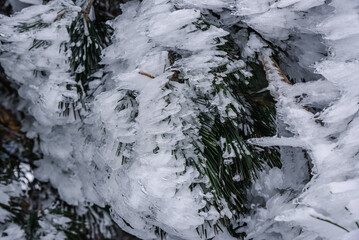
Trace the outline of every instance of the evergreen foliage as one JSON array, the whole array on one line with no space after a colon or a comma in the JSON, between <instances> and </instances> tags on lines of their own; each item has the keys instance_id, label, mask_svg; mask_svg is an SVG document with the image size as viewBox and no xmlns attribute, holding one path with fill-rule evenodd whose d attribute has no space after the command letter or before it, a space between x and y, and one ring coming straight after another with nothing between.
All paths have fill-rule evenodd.
<instances>
[{"instance_id":1,"label":"evergreen foliage","mask_svg":"<svg viewBox=\"0 0 359 240\"><path fill-rule=\"evenodd\" d=\"M123 232L110 220L109 209L101 208L94 205L76 206L70 205L61 199L57 191L48 183L44 183L32 178L33 171L36 167L36 160L44 156L39 153L37 139L29 139L20 131L21 125L9 111L0 107L0 134L1 138L0 151L0 190L1 196L0 209L2 216L7 216L1 219L0 239L112 239L123 236ZM76 52L70 55L69 61L71 66L77 66L72 68L75 79L78 84L74 85L83 100L90 90L88 79L94 80L93 74L99 69L100 56L102 48L109 43L111 32L110 28L103 23L85 19L85 15L78 13L78 15L68 27L70 42L62 42L58 44L52 40L33 38L28 51L42 51L57 44L59 52L62 46L68 46L70 52ZM66 5L60 5L60 11L49 21L45 21L42 14L50 14L55 10L50 8L47 12L35 15L27 21L23 20L13 26L16 32L23 34L36 33L49 28L55 23L59 29L61 24L57 24L67 14ZM14 85L9 82L5 76L1 75L1 98L14 99L15 103L21 98L16 93L22 82ZM51 69L38 69L35 64L33 71L34 78L41 79L48 79ZM74 72L80 63L86 66L84 72ZM86 50L81 59L75 58L81 50ZM1 55L8 55L6 48L1 47ZM1 44L11 44L4 37ZM71 84L67 84L67 89L71 88ZM9 101L6 106L11 107ZM21 59L21 54L16 58ZM24 114L28 114L26 108ZM68 106L73 103L68 102ZM77 45L72 44L75 41Z\"/></svg>"},{"instance_id":2,"label":"evergreen foliage","mask_svg":"<svg viewBox=\"0 0 359 240\"><path fill-rule=\"evenodd\" d=\"M246 140L255 137L275 135L275 115L274 102L266 91L259 92L267 86L265 75L260 65L255 62L245 63L241 58L241 53L227 32L206 21L202 15L192 10L176 10L172 13L166 10L172 8L170 3L157 3L164 6L162 16L172 21L178 16L182 18L189 16L188 20L175 24L173 30L138 44L152 46L137 55L121 56L135 50L126 47L130 42L117 41L126 49L114 58L125 59L124 69L117 71L118 61L110 58L115 56L108 53L115 45L111 45L112 28L101 21L107 17L96 18L92 9L94 1L78 1L79 8L67 1L51 1L40 12L32 11L25 18L18 16L18 22L12 23L17 35L29 37L28 55L24 57L21 51L16 52L14 61L31 61L29 69L39 86L44 83L56 88L61 98L57 98L60 116L56 124L51 127L51 131L62 131L67 129L79 129L77 135L85 137L84 146L96 144L110 160L104 165L96 159L87 168L94 180L98 178L95 189L109 194L110 189L101 189L124 169L130 174L139 163L151 169L155 167L137 161L146 161L146 156L162 161L160 156L170 159L166 167L176 166L174 173L178 179L169 184L169 191L175 190L174 195L182 191L205 203L195 200L198 212L193 212L202 224L194 224L201 238L213 236L225 227L232 228L230 219L236 219L248 213L247 191L257 174L266 163L271 166L280 166L278 151L274 148L261 148L250 145ZM61 202L47 209L48 215L66 216L66 228L60 229L69 239L83 236L96 238L97 229L88 232L89 222L85 227L77 222L78 217L70 203ZM165 57L164 69L155 73L130 68L126 70L126 61L141 61L141 57L151 59L152 56ZM145 221L153 233L165 239L171 227L144 217ZM9 75L15 79L20 86L30 80L26 77L19 77L9 69L5 56L11 56L13 49L4 45L2 61ZM136 235L139 229L131 230L138 220L130 219L132 213L128 216L120 214L117 223ZM39 233L40 223L45 216L36 214L29 218L35 220L28 237ZM44 159L57 159L59 155L47 151L47 144L51 144L51 137L40 143L44 151ZM138 16L137 27L157 36L156 28L147 31L142 16ZM189 35L205 44L179 45ZM62 200L64 189L57 183L60 194L51 201L55 203ZM102 181L103 176L91 172L106 169L108 180ZM46 36L48 29L57 32L61 38ZM171 43L163 41L173 33L178 39ZM74 175L74 170L63 165L63 173ZM34 59L38 53L46 59L45 64ZM143 79L149 80L148 90L142 90ZM94 129L95 120L103 122L100 129ZM121 210L112 204L114 218ZM102 102L110 101L109 110L102 108ZM74 157L72 166L85 164ZM153 16L149 19L154 25L162 24ZM152 108L156 117L152 119L146 109ZM54 49L60 54L58 58L52 58ZM117 86L100 95L110 85ZM89 221L92 215L81 215ZM128 175L136 182L139 177ZM153 204L160 199L152 196ZM46 116L47 122L51 121L52 116ZM38 110L53 107L45 105ZM3 44L10 44L13 39L8 42L4 39ZM91 213L93 207L89 207L87 213ZM166 173L162 178L172 177ZM103 52L106 58L101 63ZM185 231L178 236L187 236ZM153 62L156 69L159 63ZM199 65L190 65L192 61ZM79 157L80 153L71 153ZM207 61L201 58L206 55ZM76 123L69 127L70 122ZM151 145L151 151L146 152Z\"/></svg>"},{"instance_id":3,"label":"evergreen foliage","mask_svg":"<svg viewBox=\"0 0 359 240\"><path fill-rule=\"evenodd\" d=\"M24 239L28 240L35 239L67 239L80 240L84 239L95 240L116 239L124 234L111 220L108 208L102 208L94 205L76 206L69 205L61 199L57 191L49 183L41 182L33 178L33 170L36 169L36 162L39 158L43 157L38 147L38 139L30 139L26 137L25 133L21 131L21 126L18 117L25 114L21 113L17 118L11 111L0 105L0 208L1 216L0 239ZM0 90L1 96L16 102L20 99L15 90L3 74L3 70L0 68ZM15 104L8 101L7 104Z\"/></svg>"},{"instance_id":4,"label":"evergreen foliage","mask_svg":"<svg viewBox=\"0 0 359 240\"><path fill-rule=\"evenodd\" d=\"M86 103L86 98L91 96L96 90L95 86L90 87L91 82L94 81L100 82L103 77L103 72L101 72L102 67L99 63L101 60L101 55L103 48L109 45L112 31L110 26L100 21L89 18L89 12L92 6L88 6L84 13L80 13L73 21L70 26L67 26L68 33L70 37L70 41L64 44L64 51L69 53L69 63L71 67L71 73L73 76L76 83L66 85L67 90L76 89L79 95L79 102L72 103L72 110L79 110L81 106L77 106L80 101L83 109L87 109ZM63 110L63 115L68 116L70 111L69 102L59 102L59 108ZM97 83L97 86L102 83Z\"/></svg>"},{"instance_id":5,"label":"evergreen foliage","mask_svg":"<svg viewBox=\"0 0 359 240\"><path fill-rule=\"evenodd\" d=\"M273 229L281 218L283 222L293 219L285 214L288 209L300 216L289 201L300 195L305 184L323 175L313 176L309 155L300 148L310 148L313 139L313 158L322 159L321 146L331 145L337 157L345 153L340 149L347 145L338 137L340 132L330 131L325 127L338 120L325 114L326 109L337 95L331 92L328 100L315 102L319 87L313 83L292 85L285 74L271 56L275 48L279 62L291 58L281 51L302 53L301 49L293 43L305 24L286 27L287 22L272 22L275 36L262 26L268 26L263 15L289 8L291 15L282 19L295 22L306 14L302 9L325 12L324 3L312 4L307 1L269 1L265 6L256 1L233 1L220 0L195 2L186 0L52 0L34 4L11 16L0 16L0 63L8 77L2 83L6 90L4 106L0 108L0 223L0 240L15 232L18 239L112 239L122 234L120 228L143 239L192 239L250 238L257 233L256 227L264 218L268 223L258 230L258 238L267 239L266 228ZM352 228L316 213L319 207L303 194L311 210L300 209L314 219L334 226L350 234ZM308 71L307 58L299 55L297 60L290 62L300 70L293 73L293 79ZM285 182L297 166L306 173L298 173L300 180ZM279 226L294 235L300 236L306 227L289 229ZM357 122L347 117L348 134L355 135L350 127ZM291 143L285 143L279 136L292 134ZM316 130L322 138L314 137L305 124ZM235 7L239 9L240 18L233 15ZM3 3L0 7L9 12L9 6ZM303 39L312 35L305 29ZM16 117L6 109L16 109ZM337 190L334 184L323 188ZM296 95L304 84L307 89ZM349 207L356 204L343 200ZM330 210L320 210L329 216ZM112 10L109 6L110 2L116 6ZM293 157L292 161L279 161ZM313 94L308 98L305 91ZM307 121L301 123L298 117ZM278 145L286 145L279 150Z\"/></svg>"},{"instance_id":6,"label":"evergreen foliage","mask_svg":"<svg viewBox=\"0 0 359 240\"><path fill-rule=\"evenodd\" d=\"M3 0L0 6L0 46L0 63L8 78L0 71L0 139L0 239L99 239L118 238L118 228L109 216L123 229L143 239L231 239L236 238L259 239L358 239L358 191L358 95L357 87L358 65L358 4L356 0L235 0L190 1L185 0ZM267 90L275 97L275 102Z\"/></svg>"},{"instance_id":7,"label":"evergreen foliage","mask_svg":"<svg viewBox=\"0 0 359 240\"><path fill-rule=\"evenodd\" d=\"M248 144L246 140L254 137L271 136L276 133L274 102L268 91L260 91L268 86L264 71L258 62L249 62L248 66L241 58L241 53L227 33L216 32L218 28L208 22L200 15L194 21L176 25L173 30L158 36L154 31L152 39L148 41L153 47L152 56L166 56L163 72L152 70L142 71L140 63L137 70L127 69L116 72L117 65L109 51L117 52L115 59L124 58L124 62L131 61L131 57L139 59L149 57L146 52L137 52L138 56L122 55L121 49L131 52L126 46L126 31L118 30L119 39L113 39L125 45L116 51L111 45L107 52L111 56L103 61L110 63L109 69L113 69L118 88L116 95L121 111L127 111L127 116L118 117L123 121L123 130L128 131L122 136L132 136L127 138L118 135L119 139L124 139L117 149L117 155L122 157L122 164L126 163L125 169L130 169L137 161L135 152L141 152L140 145L134 134L139 134L141 127L159 129L147 134L149 139L153 137L152 151L147 153L156 159L164 155L167 149L171 149L171 157L179 163L184 162L186 167L184 171L178 171L177 176L185 175L197 168L196 179L188 186L195 195L199 187L205 196L206 204L198 209L200 215L205 216L205 223L196 230L201 238L206 238L223 231L223 227L232 228L229 219L235 219L248 213L247 191L258 171L262 170L265 164L272 166L280 166L279 154L276 148L262 148ZM142 123L143 114L148 114L145 108L151 108L151 104L141 100L152 95L152 100L161 110L162 118L148 116L148 120ZM187 47L175 43L183 41L178 32L184 36L192 34L193 39L202 37L211 47L196 45ZM155 96L141 90L142 86L126 81L139 81L138 74L154 85L148 87L159 93ZM121 225L135 234L132 225L137 223L132 221ZM159 228L155 225L156 233L163 237L168 228ZM140 15L129 28L146 28L135 24L142 22ZM160 38L178 38L170 45ZM202 54L208 56L208 62L195 59ZM166 19L173 22L169 13L158 13ZM199 65L188 65L191 60ZM153 113L156 117L157 111L154 106ZM122 24L126 24L125 15ZM152 122L147 127L145 122ZM124 155L129 156L124 162ZM173 15L182 13L174 11ZM96 99L106 102L110 100ZM105 97L110 99L110 93ZM157 84L161 89L156 90Z\"/></svg>"},{"instance_id":8,"label":"evergreen foliage","mask_svg":"<svg viewBox=\"0 0 359 240\"><path fill-rule=\"evenodd\" d=\"M276 134L275 117L275 103L268 91L260 91L268 86L264 71L258 63L249 62L247 67L240 58L240 52L228 35L223 42L218 39L218 49L226 53L229 61L225 64L212 69L213 79L213 95L199 95L197 102L204 105L209 111L198 114L201 126L199 131L200 143L193 142L200 156L197 168L203 176L207 176L210 183L203 190L214 194L214 202L208 202L207 211L212 204L220 212L228 206L232 214L224 217L221 221L223 225L230 227L228 220L233 215L237 218L248 213L247 190L256 178L257 172L262 170L265 165L280 167L280 157L277 148L262 148L249 144L245 141L254 137L272 136ZM210 104L212 96L219 98L230 98L224 109ZM244 76L243 70L253 72L250 78ZM206 27L200 29L205 31L212 24L206 23Z\"/></svg>"}]
</instances>

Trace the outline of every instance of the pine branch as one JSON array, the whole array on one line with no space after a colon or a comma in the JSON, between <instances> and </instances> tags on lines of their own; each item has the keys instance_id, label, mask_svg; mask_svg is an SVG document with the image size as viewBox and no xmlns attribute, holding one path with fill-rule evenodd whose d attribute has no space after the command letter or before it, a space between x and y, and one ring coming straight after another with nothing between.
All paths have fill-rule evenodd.
<instances>
[{"instance_id":1,"label":"pine branch","mask_svg":"<svg viewBox=\"0 0 359 240\"><path fill-rule=\"evenodd\" d=\"M283 72L276 61L274 59L272 56L266 57L265 56L263 53L260 58L263 66L266 73L266 77L268 81L272 81L274 79L271 79L271 75L276 74L275 71L276 70L278 75L280 80L288 84L293 85L288 79L286 75Z\"/></svg>"},{"instance_id":2,"label":"pine branch","mask_svg":"<svg viewBox=\"0 0 359 240\"><path fill-rule=\"evenodd\" d=\"M74 89L79 93L79 100L74 100L68 99L68 102L60 102L59 107L62 111L63 116L68 116L72 110L76 119L76 115L81 118L80 109L80 105L84 110L88 110L86 103L86 98L93 95L94 92L89 93L91 81L97 78L91 76L104 66L98 64L101 60L102 49L110 44L110 37L112 34L112 28L105 23L95 21L91 21L88 16L94 1L90 0L85 10L80 12L78 17L74 19L71 25L67 27L68 32L70 36L70 41L64 45L65 49L64 50L71 53L69 59L72 75L74 76L76 84L69 84L66 86L69 90ZM80 15L85 13L84 17L86 21L83 21L83 16Z\"/></svg>"},{"instance_id":3,"label":"pine branch","mask_svg":"<svg viewBox=\"0 0 359 240\"><path fill-rule=\"evenodd\" d=\"M86 21L88 22L89 20L89 14L92 6L94 2L94 0L89 0L88 4L85 10L80 11L80 13L84 14L85 16Z\"/></svg>"},{"instance_id":4,"label":"pine branch","mask_svg":"<svg viewBox=\"0 0 359 240\"><path fill-rule=\"evenodd\" d=\"M149 77L149 78L154 79L155 77L147 73L143 72L137 72L141 75L143 75Z\"/></svg>"},{"instance_id":5,"label":"pine branch","mask_svg":"<svg viewBox=\"0 0 359 240\"><path fill-rule=\"evenodd\" d=\"M102 208L95 206L85 206L86 212L79 213L76 206L72 206L63 201L56 190L50 184L27 179L27 175L32 173L32 171L35 167L33 163L40 157L37 153L28 154L34 151L33 141L22 135L20 140L9 137L0 129L0 185L2 191L8 185L15 184L13 187L20 187L20 183L26 187L26 191L24 191L19 195L6 192L0 192L4 195L9 194L10 200L8 203L0 203L0 207L3 215L5 210L8 214L7 218L2 221L1 230L6 230L8 224L16 224L24 233L26 239L39 239L46 236L55 237L63 233L67 239L74 239L78 240L83 239L93 240L118 239L126 235L115 223L111 221L109 214L109 208ZM1 124L8 126L12 132L18 133L20 128L20 121L12 114L8 111L0 107L0 120ZM24 164L30 166L30 171L22 167ZM63 222L65 217L67 222Z\"/></svg>"},{"instance_id":6,"label":"pine branch","mask_svg":"<svg viewBox=\"0 0 359 240\"><path fill-rule=\"evenodd\" d=\"M204 113L200 116L202 127L199 132L202 140L202 144L195 144L204 146L203 152L198 146L197 150L202 154L203 158L197 166L202 174L207 175L216 194L216 206L220 212L223 207L220 199L224 198L230 208L237 211L237 214L242 214L247 211L245 207L247 203L246 190L256 176L256 172L262 169L264 163L274 166L280 166L279 155L276 149L260 149L253 147L245 141L254 136L271 136L275 134L275 125L273 121L275 113L274 101L267 91L260 94L256 93L267 86L264 72L255 63L248 63L249 66L253 68L254 75L248 82L239 69L228 71L227 65L223 65L216 68L212 71L215 77L213 84L217 94L223 93L223 97L230 97L232 104L228 105L225 113L221 113L214 108L210 108L209 113ZM219 45L218 49L227 53L227 57L231 62L239 60L234 43L229 37L225 44ZM203 23L199 25L200 29L205 31L209 27ZM233 112L232 117L226 116L229 111ZM229 154L232 157L228 159L223 157ZM205 96L203 102L208 101ZM239 125L244 126L239 129ZM237 107L233 104L239 104Z\"/></svg>"}]
</instances>

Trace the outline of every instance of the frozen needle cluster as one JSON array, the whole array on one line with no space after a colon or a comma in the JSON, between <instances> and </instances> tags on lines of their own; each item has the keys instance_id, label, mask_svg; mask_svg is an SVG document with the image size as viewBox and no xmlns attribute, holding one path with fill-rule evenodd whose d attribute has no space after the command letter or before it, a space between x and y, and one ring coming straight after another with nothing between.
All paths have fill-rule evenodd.
<instances>
[{"instance_id":1,"label":"frozen needle cluster","mask_svg":"<svg viewBox=\"0 0 359 240\"><path fill-rule=\"evenodd\" d=\"M0 14L0 65L18 96L16 104L2 104L23 113L22 132L26 132L26 137L38 141L42 159L35 161L34 175L37 180L50 183L58 192L61 200L79 210L93 206L108 207L113 221L124 230L142 239L269 239L299 240L338 239L353 240L359 238L359 143L357 139L359 128L359 78L359 3L355 0L160 0L126 1L121 6L122 14L105 23L99 20L92 1L50 0L45 4L31 0L26 8L17 1L10 1L15 10L24 8L8 17ZM26 236L20 226L10 222L8 202L21 194L13 182L0 182L0 222L5 224L0 229L0 239L20 239ZM70 220L56 216L49 222L66 225ZM62 240L69 236L64 233L53 230Z\"/></svg>"}]
</instances>

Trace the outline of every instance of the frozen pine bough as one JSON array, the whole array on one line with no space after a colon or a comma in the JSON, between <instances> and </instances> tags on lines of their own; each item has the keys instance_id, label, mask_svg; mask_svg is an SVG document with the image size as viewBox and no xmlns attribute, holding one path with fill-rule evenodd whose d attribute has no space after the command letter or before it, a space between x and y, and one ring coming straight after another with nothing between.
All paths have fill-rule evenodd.
<instances>
[{"instance_id":1,"label":"frozen pine bough","mask_svg":"<svg viewBox=\"0 0 359 240\"><path fill-rule=\"evenodd\" d=\"M254 215L246 218L248 237L259 239L358 239L357 205L358 188L354 184L358 181L357 166L357 149L358 141L353 138L356 133L358 91L356 86L358 63L357 39L358 35L357 27L359 23L358 3L354 1L332 1L328 3L321 1L277 1L265 6L257 1L239 1L238 15L244 16L245 22L257 31L264 39L273 43L283 40L287 45L276 44L280 48L296 54L285 58L294 58L301 67L296 70L287 63L280 64L287 75L292 78L294 85L289 84L271 58L277 53L261 50L260 56L267 70L270 91L276 97L278 115L286 130L278 133L279 138L255 139L259 145L282 145L282 172L272 169L255 184L252 191L266 199L266 203L261 202ZM306 150L305 158L309 159L308 166L309 172L306 177L303 164L288 146L300 147ZM318 54L322 48L319 43L328 48L327 54L320 56L309 50L316 46ZM308 67L313 72L320 76L308 75ZM302 172L302 178L298 173ZM319 38L320 42L314 40Z\"/></svg>"},{"instance_id":2,"label":"frozen pine bough","mask_svg":"<svg viewBox=\"0 0 359 240\"><path fill-rule=\"evenodd\" d=\"M120 185L129 185L131 190L123 192L126 202L115 204L113 210L121 213L117 221L123 227L142 238L155 238L144 231L141 237L139 229L159 229L167 234L190 239L211 237L226 226L226 222L245 211L246 198L244 190L254 176L254 170L262 168L262 162L268 161L278 165L276 151L257 149L247 144L243 139L254 135L254 131L271 132L273 106L260 107L258 103L246 101L252 96L241 95L241 87L254 87L247 82L257 77L248 72L249 67L235 55L231 40L226 38L229 33L208 23L205 18L198 9L189 8L175 11L173 4L165 1L131 2L125 5L123 15L113 22L115 32L113 45L105 49L103 62L113 74L112 80L107 83L117 87L109 92L100 94L95 101L94 114L106 129L119 129L106 135L99 146L108 141L108 149L104 149L103 155L107 155L112 168L122 174L116 177ZM267 114L268 126L264 126L253 116L254 112L253 108L263 112L263 120ZM149 213L147 217L142 213L136 216L137 208ZM104 106L117 104L116 109L109 109ZM115 121L111 121L114 111L119 118ZM119 160L113 159L115 153L119 154ZM167 27L162 21L168 22Z\"/></svg>"},{"instance_id":3,"label":"frozen pine bough","mask_svg":"<svg viewBox=\"0 0 359 240\"><path fill-rule=\"evenodd\" d=\"M36 162L35 177L41 181L49 181L57 189L62 200L78 209L94 205L110 208L112 219L124 230L142 239L285 239L355 239L358 234L358 176L356 169L357 150L356 131L358 97L355 78L358 67L356 46L359 26L358 4L351 0L326 2L321 0L239 1L172 1L156 0L130 1L121 6L122 14L105 25L97 24L95 10L88 1L53 0L46 4L28 7L10 17L0 17L1 46L0 63L19 95L18 109L27 114L21 125L29 138L39 137L42 158ZM13 229L20 227L9 225L7 232Z\"/></svg>"},{"instance_id":4,"label":"frozen pine bough","mask_svg":"<svg viewBox=\"0 0 359 240\"><path fill-rule=\"evenodd\" d=\"M104 50L100 70L98 52L108 41L99 41L101 29L94 33L90 11L82 18L80 8L67 1L54 1L47 5L27 8L12 18L4 18L4 22L12 23L4 27L4 32L10 37L6 43L4 38L2 63L7 74L19 87L18 92L29 106L23 107L35 120L28 119L28 136L39 136L43 159L36 163L35 176L42 181L49 180L68 204L83 206L86 201L102 207L110 206L113 219L125 230L142 238L177 237L190 239L211 237L231 226L230 221L247 211L246 190L255 176L265 163L272 165L278 164L278 152L274 149L254 147L244 141L251 137L274 133L274 106L272 100L262 106L251 98L264 96L245 93L240 88L247 88L254 92L266 83L263 70L261 76L253 75L248 71L255 67L260 69L254 61L249 67L236 52L227 32L206 21L198 9L176 9L172 2L132 2L123 6L124 14L111 24L115 31L112 45ZM28 78L11 68L13 62L20 64ZM250 83L250 78L260 82L259 86ZM28 88L39 89L33 96ZM172 24L162 26L163 18ZM263 120L255 115L263 112ZM52 36L51 32L62 36Z\"/></svg>"}]
</instances>

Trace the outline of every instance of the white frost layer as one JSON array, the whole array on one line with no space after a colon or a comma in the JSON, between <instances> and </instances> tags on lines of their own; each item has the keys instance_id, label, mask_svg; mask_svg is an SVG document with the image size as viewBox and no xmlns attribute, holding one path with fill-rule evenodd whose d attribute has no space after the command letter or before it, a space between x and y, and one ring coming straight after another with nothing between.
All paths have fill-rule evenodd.
<instances>
[{"instance_id":1,"label":"white frost layer","mask_svg":"<svg viewBox=\"0 0 359 240\"><path fill-rule=\"evenodd\" d=\"M53 0L50 4L26 8L12 18L1 17L0 31L13 43L1 46L6 51L0 60L7 74L20 86L19 93L28 103L23 107L36 121L29 120L27 130L31 136L40 135L43 159L37 162L38 166L34 175L40 180L49 180L57 188L62 199L74 205L90 202L102 206L109 205L114 220L125 230L143 239L156 239L155 231L159 228L167 232L169 237L184 239L199 239L196 229L207 220L216 220L222 214L213 209L203 214L198 213L206 204L203 193L199 186L191 190L191 184L201 181L205 184L208 179L199 179L199 174L194 166L186 166L186 159L197 158L191 140L198 137L198 112L201 111L192 100L198 91L210 94L213 76L209 73L211 69L227 62L226 58L218 57L224 53L218 50L216 39L228 35L226 31L212 26L206 31L199 30L194 24L201 16L200 10L191 9L176 10L173 3L166 0L131 1L123 6L123 14L111 23L115 31L113 44L105 49L103 61L112 77L106 81L103 92L93 98L90 114L83 113L83 123L71 117L60 117L57 104L66 96L76 99L77 93L65 89L66 84L72 81L66 54L58 52L61 44L69 39L65 26L70 24L78 10L70 0ZM14 31L14 26L37 19L39 15L49 26L39 30L32 30L21 33ZM190 82L190 86L175 81L169 82L176 69ZM49 46L29 50L34 39L51 41ZM184 53L171 67L170 51ZM54 21L58 12L65 8L67 11L61 19ZM36 69L46 71L46 76L33 74ZM208 237L214 236L213 229L208 229ZM232 214L228 211L223 211L227 216ZM15 62L18 69L11 68ZM170 83L172 88L166 88Z\"/></svg>"},{"instance_id":2,"label":"white frost layer","mask_svg":"<svg viewBox=\"0 0 359 240\"><path fill-rule=\"evenodd\" d=\"M196 158L189 138L183 134L184 130L195 128L190 124L196 124L193 102L189 96L194 95L193 89L181 84L168 80L173 74L169 57L169 50L185 52L188 56L177 61L176 66L198 87L205 91L211 83L206 76L212 66L216 66L221 60L215 58L217 52L214 38L226 35L226 31L213 27L206 31L200 31L192 24L201 16L198 10L188 9L173 11L173 5L167 1L151 0L140 3L134 2L124 5L124 13L113 22L116 43L105 50L103 63L108 64L114 74L113 83L116 89L99 95L94 104L94 115L99 116L104 128L112 130L107 136L110 146L114 143L134 144L131 151L135 158L121 167L120 159L116 159L111 176L115 180L122 197L116 197L110 192L102 190L111 202L114 218L122 228L144 239L154 238L153 225L158 226L173 236L185 239L197 239L196 227L204 223L204 220L214 218L210 212L206 215L198 215L198 210L204 207L203 194L200 189L189 190L189 186L198 176L198 172L193 167L185 167L185 158L179 153L176 160L172 152L182 143L188 156ZM105 109L105 103L115 102L128 92L135 94L135 108L138 108L138 115L135 121L131 120L120 124L125 113L119 112L117 120L112 123L114 115L113 109ZM113 152L104 149L105 160L113 158ZM166 89L166 84L173 84L174 88ZM184 127L182 121L193 121ZM129 223L134 229L129 228ZM121 186L127 186L123 190ZM213 215L219 215L216 211Z\"/></svg>"},{"instance_id":3,"label":"white frost layer","mask_svg":"<svg viewBox=\"0 0 359 240\"><path fill-rule=\"evenodd\" d=\"M301 146L308 150L313 167L312 171L314 175L302 192L291 202L286 202L290 197L284 197L278 191L284 187L279 186L277 193L268 194L265 208L257 208L257 213L245 220L250 224L247 229L250 233L248 237L255 239L354 239L358 236L359 202L359 158L358 154L359 144L358 138L359 130L358 106L359 94L359 52L358 48L359 10L359 2L352 0L334 0L330 2L328 7L334 9L325 15L318 10L316 21L307 26L303 25L307 20L297 15L303 10L314 11L325 1L268 1L268 5L260 1L243 1L238 1L238 15L245 15L248 22L253 28L263 33L269 38L279 38L285 40L293 28L297 29L297 33L310 32L322 34L331 50L331 55L317 63L315 67L317 72L326 79L319 81L290 85L283 82L276 68L272 69L273 73L270 77L271 82L269 88L276 97L278 114L294 137L287 142L283 139L272 139L274 145L284 145ZM314 114L309 111L304 106L318 106L325 109ZM258 144L271 145L271 139L257 140ZM272 186L277 180L269 180ZM285 171L279 174L285 177ZM264 189L268 189L267 185L262 185ZM270 203L277 202L275 207ZM266 61L270 61L267 54Z\"/></svg>"},{"instance_id":4,"label":"white frost layer","mask_svg":"<svg viewBox=\"0 0 359 240\"><path fill-rule=\"evenodd\" d=\"M5 44L1 47L3 51L0 61L7 75L15 81L20 87L18 91L20 96L28 101L28 110L44 128L59 124L64 124L74 121L74 118L60 117L58 103L66 97L71 97L70 94L77 98L77 93L72 93L66 89L66 84L74 81L70 76L66 53L63 52L59 53L61 44L68 41L69 37L65 26L69 24L79 9L69 2L64 0L52 2L51 4L26 8L21 13L17 13L12 17L1 17L0 32L2 33ZM36 31L24 31L20 33L18 27L22 24L30 24L37 21L43 21L44 24L48 24L50 26ZM52 44L45 48L31 48L34 40L39 41L47 41ZM60 11L68 11L68 14L56 21L57 16ZM12 45L6 44L7 41L16 44L16 48Z\"/></svg>"},{"instance_id":5,"label":"white frost layer","mask_svg":"<svg viewBox=\"0 0 359 240\"><path fill-rule=\"evenodd\" d=\"M355 222L359 217L358 131L359 69L359 37L358 2L353 0L334 0L329 4L335 10L330 12L323 11L324 0L276 0L200 1L173 1L155 0L133 1L123 6L125 13L112 23L115 29L114 44L105 51L103 62L114 77L106 83L106 91L96 97L93 106L93 113L85 118L85 125L79 124L75 119L59 117L57 104L64 96L75 97L75 93L64 90L64 85L72 80L68 73L67 55L58 53L59 45L69 39L64 26L70 24L79 9L72 5L72 1L54 0L49 5L27 8L12 18L0 17L1 40L11 40L15 45L0 45L6 52L1 58L1 63L6 72L19 87L19 95L28 101L24 107L36 120L31 127L26 127L32 137L39 133L44 157L35 173L40 180L49 180L58 188L62 198L74 205L87 201L103 206L111 205L114 220L126 230L145 239L155 238L155 226L162 228L173 238L195 239L199 237L194 229L208 219L216 218L217 212L200 215L197 211L204 206L202 193L199 189L189 190L188 185L197 180L198 172L192 167L183 173L185 163L183 158L174 159L171 152L178 142L188 147L183 131L182 121L194 121L194 103L189 100L195 92L178 84L173 90L163 90L173 72L168 70L170 63L168 56L170 50L183 51L185 58L177 60L176 67L199 88L204 92L209 89L208 71L223 61L215 47L214 38L226 35L226 31L213 27L204 32L199 32L192 23L200 16L200 12L190 7L216 9L237 7L238 13L252 28L268 39L288 40L290 34L299 35L316 33L324 36L333 54L314 65L316 69L325 79L291 86L280 81L274 68L269 89L276 95L279 116L294 137L289 138L261 139L263 145L287 145L307 148L312 160L314 177L304 189L303 180L307 177L303 163L291 162L290 154L296 155L298 150L292 149L285 152L286 158L282 170L274 168L262 174L251 190L252 195L265 199L265 203L253 206L254 214L243 219L248 225L246 229L249 238L260 239L354 239L359 235ZM21 33L14 32L14 24L31 21L38 14L43 14L43 20L52 25L44 30ZM252 57L266 46L252 33L245 51L246 56ZM49 40L53 44L45 49L28 51L34 39ZM7 231L20 239L23 233L9 224ZM313 114L307 110L307 106L325 108L321 113ZM63 18L54 22L57 12L65 8L68 12ZM33 72L37 68L46 71L47 75L34 77ZM1 190L0 201L7 202L7 194ZM122 157L136 160L122 165ZM225 232L216 239L231 239ZM116 110L115 105L128 106L125 110ZM291 193L288 189L295 191L304 190L299 196ZM122 146L120 156L115 156L120 142ZM173 5L189 8L176 11ZM191 149L185 149L186 153L194 155ZM306 59L298 55L300 64ZM137 116L136 122L131 120L132 114ZM307 42L304 50L313 43ZM222 101L218 95L218 105ZM6 213L2 212L2 217L6 218ZM290 201L295 196L295 202Z\"/></svg>"}]
</instances>

